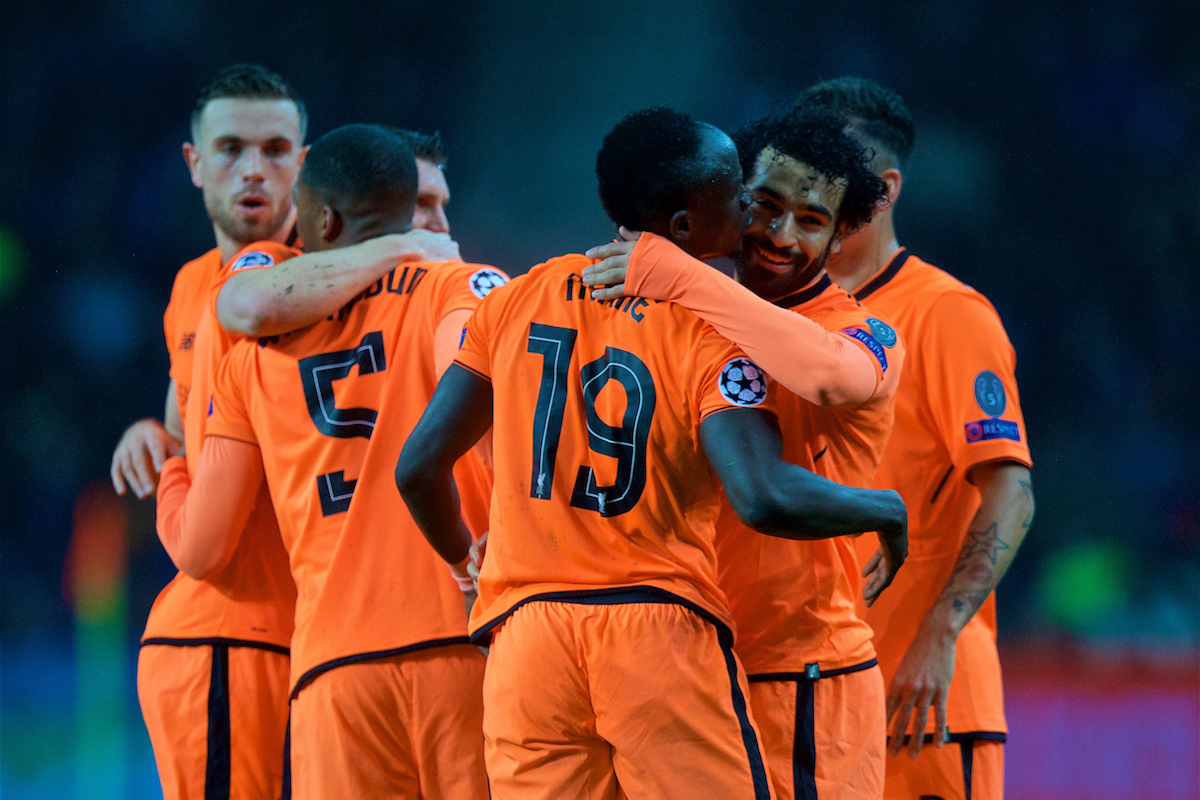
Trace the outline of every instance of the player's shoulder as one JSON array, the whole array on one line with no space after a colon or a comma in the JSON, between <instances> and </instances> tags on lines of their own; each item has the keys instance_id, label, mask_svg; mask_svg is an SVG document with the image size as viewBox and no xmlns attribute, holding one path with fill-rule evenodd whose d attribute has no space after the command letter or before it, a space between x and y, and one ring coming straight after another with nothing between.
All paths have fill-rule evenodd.
<instances>
[{"instance_id":1,"label":"player's shoulder","mask_svg":"<svg viewBox=\"0 0 1200 800\"><path fill-rule=\"evenodd\" d=\"M532 267L526 272L513 278L494 293L498 296L491 301L502 298L507 302L531 305L540 305L548 295L583 299L588 288L582 281L582 270L595 261L580 254L567 254L549 259Z\"/></svg>"},{"instance_id":2,"label":"player's shoulder","mask_svg":"<svg viewBox=\"0 0 1200 800\"><path fill-rule=\"evenodd\" d=\"M410 266L415 270L424 270L428 275L426 280L430 289L436 286L443 286L453 289L468 289L477 299L482 300L488 296L492 290L509 283L509 276L502 270L491 265L453 260L438 262L416 262Z\"/></svg>"},{"instance_id":3,"label":"player's shoulder","mask_svg":"<svg viewBox=\"0 0 1200 800\"><path fill-rule=\"evenodd\" d=\"M180 296L202 290L212 283L221 270L223 262L219 248L214 247L202 255L185 263L177 272L172 286L172 297Z\"/></svg>"},{"instance_id":4,"label":"player's shoulder","mask_svg":"<svg viewBox=\"0 0 1200 800\"><path fill-rule=\"evenodd\" d=\"M895 282L898 288L907 293L922 296L928 304L945 298L975 300L986 300L981 293L943 269L929 263L911 254L904 264L904 269L896 275Z\"/></svg>"},{"instance_id":5,"label":"player's shoulder","mask_svg":"<svg viewBox=\"0 0 1200 800\"><path fill-rule=\"evenodd\" d=\"M985 295L947 272L915 257L910 257L905 269L913 268L905 280L915 288L908 295L920 310L919 334L911 336L924 344L909 344L923 349L947 347L948 354L957 350L965 342L980 344L991 341L1007 343L1007 334L997 311Z\"/></svg>"},{"instance_id":6,"label":"player's shoulder","mask_svg":"<svg viewBox=\"0 0 1200 800\"><path fill-rule=\"evenodd\" d=\"M242 248L231 258L222 271L226 274L232 274L246 269L257 268L267 268L302 254L299 250L282 243L267 240L253 243Z\"/></svg>"}]
</instances>

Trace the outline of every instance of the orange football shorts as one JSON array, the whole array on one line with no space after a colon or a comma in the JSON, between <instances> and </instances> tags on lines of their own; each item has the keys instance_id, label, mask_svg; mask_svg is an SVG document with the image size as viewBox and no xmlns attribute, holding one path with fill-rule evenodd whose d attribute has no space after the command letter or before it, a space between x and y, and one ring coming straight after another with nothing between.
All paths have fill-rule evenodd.
<instances>
[{"instance_id":1,"label":"orange football shorts","mask_svg":"<svg viewBox=\"0 0 1200 800\"><path fill-rule=\"evenodd\" d=\"M873 665L866 669L813 678L801 673L751 676L750 693L752 710L760 726L774 792L779 800L879 800L883 793L886 750L885 697L880 667Z\"/></svg>"},{"instance_id":2,"label":"orange football shorts","mask_svg":"<svg viewBox=\"0 0 1200 800\"><path fill-rule=\"evenodd\" d=\"M683 605L653 600L628 602L611 596L565 602L531 601L518 608L493 636L484 684L486 756L492 796L498 800L542 798L676 798L726 800L746 799L765 800L771 796L757 733L748 711L746 674L732 652L730 632ZM644 593L632 592L630 598L644 598Z\"/></svg>"},{"instance_id":3,"label":"orange football shorts","mask_svg":"<svg viewBox=\"0 0 1200 800\"><path fill-rule=\"evenodd\" d=\"M137 676L138 697L150 737L165 800L205 800L231 797L248 800L278 800L281 790L288 709L289 657L278 648L262 645L228 643L219 639L207 644L143 644L139 653Z\"/></svg>"},{"instance_id":4,"label":"orange football shorts","mask_svg":"<svg viewBox=\"0 0 1200 800\"><path fill-rule=\"evenodd\" d=\"M933 746L929 736L916 759L910 758L905 749L898 755L887 758L884 798L888 800L916 800L921 797L930 800L1003 800L1004 766L1003 741L973 739L970 734L960 735L951 734L951 741L939 749Z\"/></svg>"},{"instance_id":5,"label":"orange football shorts","mask_svg":"<svg viewBox=\"0 0 1200 800\"><path fill-rule=\"evenodd\" d=\"M395 656L370 659L331 668L301 688L292 703L291 739L292 795L297 800L336 798L426 798L430 800L483 800L488 797L483 755L481 690L485 659L475 646L466 644L439 646Z\"/></svg>"}]
</instances>

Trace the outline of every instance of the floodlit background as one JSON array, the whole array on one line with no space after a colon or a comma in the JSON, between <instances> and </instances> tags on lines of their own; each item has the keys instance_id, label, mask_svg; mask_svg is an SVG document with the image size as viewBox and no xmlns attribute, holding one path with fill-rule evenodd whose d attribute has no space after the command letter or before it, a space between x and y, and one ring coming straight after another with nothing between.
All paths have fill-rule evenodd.
<instances>
[{"instance_id":1,"label":"floodlit background","mask_svg":"<svg viewBox=\"0 0 1200 800\"><path fill-rule=\"evenodd\" d=\"M221 66L256 60L282 73L309 103L312 138L348 121L442 130L450 148L451 224L465 257L517 273L550 256L584 249L613 236L595 194L592 164L602 136L626 111L669 103L728 130L788 100L812 81L851 73L871 77L903 93L918 123L918 143L896 216L902 244L984 292L998 308L1019 356L1018 377L1036 468L1037 520L998 597L1010 727L1007 786L1013 800L1180 800L1200 794L1200 443L1195 408L1200 389L1200 4L924 0L814 5L772 2L364 3L304 11L291 3L159 0L102 3L8 1L0 11L0 766L3 798L161 797L134 690L136 647L151 601L174 573L153 532L153 504L116 498L106 477L112 448L129 422L161 413L168 374L160 320L176 268L213 246L211 229L179 153L195 93Z\"/></svg>"}]
</instances>

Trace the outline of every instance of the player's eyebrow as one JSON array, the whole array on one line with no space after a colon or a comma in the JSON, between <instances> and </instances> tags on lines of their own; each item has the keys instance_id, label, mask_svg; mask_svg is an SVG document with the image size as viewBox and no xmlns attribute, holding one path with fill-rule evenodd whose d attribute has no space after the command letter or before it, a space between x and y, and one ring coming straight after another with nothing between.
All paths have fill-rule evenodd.
<instances>
[{"instance_id":1,"label":"player's eyebrow","mask_svg":"<svg viewBox=\"0 0 1200 800\"><path fill-rule=\"evenodd\" d=\"M821 215L829 219L833 218L832 212L824 206L818 203L802 203L798 205L804 210Z\"/></svg>"},{"instance_id":2,"label":"player's eyebrow","mask_svg":"<svg viewBox=\"0 0 1200 800\"><path fill-rule=\"evenodd\" d=\"M805 202L801 202L796 204L800 209L825 216L830 219L834 218L832 212L826 207L819 203ZM755 187L753 191L760 192L769 196L781 203L789 202L790 198L783 192L764 186Z\"/></svg>"}]
</instances>

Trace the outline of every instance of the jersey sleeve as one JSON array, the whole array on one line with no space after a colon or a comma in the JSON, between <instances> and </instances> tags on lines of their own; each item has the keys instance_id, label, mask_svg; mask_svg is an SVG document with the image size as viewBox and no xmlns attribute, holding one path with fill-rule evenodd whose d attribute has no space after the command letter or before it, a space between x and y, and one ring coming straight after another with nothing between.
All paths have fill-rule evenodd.
<instances>
[{"instance_id":1,"label":"jersey sleeve","mask_svg":"<svg viewBox=\"0 0 1200 800\"><path fill-rule=\"evenodd\" d=\"M491 349L496 322L501 316L505 298L511 293L502 289L488 294L487 298L481 302L469 319L463 331L460 347L454 363L490 381L492 376Z\"/></svg>"},{"instance_id":2,"label":"jersey sleeve","mask_svg":"<svg viewBox=\"0 0 1200 800\"><path fill-rule=\"evenodd\" d=\"M240 272L251 269L268 269L298 255L298 251L281 243L270 241L260 241L244 248L222 267L214 284L209 299L209 307L215 319L219 319L217 312L217 299L221 289L232 276Z\"/></svg>"},{"instance_id":3,"label":"jersey sleeve","mask_svg":"<svg viewBox=\"0 0 1200 800\"><path fill-rule=\"evenodd\" d=\"M661 237L644 232L633 251L625 279L626 293L676 303L689 309L763 365L784 386L802 398L819 405L859 404L873 397L883 379L884 368L860 339L853 345L854 336L833 334L806 317L770 303L721 273L692 258Z\"/></svg>"},{"instance_id":4,"label":"jersey sleeve","mask_svg":"<svg viewBox=\"0 0 1200 800\"><path fill-rule=\"evenodd\" d=\"M739 348L722 337L706 325L698 334L692 348L694 359L691 369L693 377L693 395L696 399L700 421L715 413L736 408L755 408L775 414L775 390L766 373Z\"/></svg>"},{"instance_id":5,"label":"jersey sleeve","mask_svg":"<svg viewBox=\"0 0 1200 800\"><path fill-rule=\"evenodd\" d=\"M896 394L906 355L906 350L899 332L883 317L859 305L854 312L833 314L829 319L816 318L826 329L851 341L868 355L876 371L877 387L873 397L890 397Z\"/></svg>"},{"instance_id":6,"label":"jersey sleeve","mask_svg":"<svg viewBox=\"0 0 1200 800\"><path fill-rule=\"evenodd\" d=\"M441 318L453 311L463 309L475 310L493 290L509 282L509 275L498 269L487 265L463 263L448 271L446 280L442 281L437 301L437 319Z\"/></svg>"},{"instance_id":7,"label":"jersey sleeve","mask_svg":"<svg viewBox=\"0 0 1200 800\"><path fill-rule=\"evenodd\" d=\"M953 293L940 297L932 307L923 330L923 363L930 408L934 422L955 467L966 473L971 467L988 461L1011 459L1027 466L1032 466L1024 420L1021 412L1015 377L1015 352L994 309L981 295Z\"/></svg>"},{"instance_id":8,"label":"jersey sleeve","mask_svg":"<svg viewBox=\"0 0 1200 800\"><path fill-rule=\"evenodd\" d=\"M223 358L213 377L213 388L207 411L208 417L205 435L223 437L257 445L258 441L252 426L245 398L243 377L246 373L249 359L253 356L256 343L248 339L235 344Z\"/></svg>"}]
</instances>

